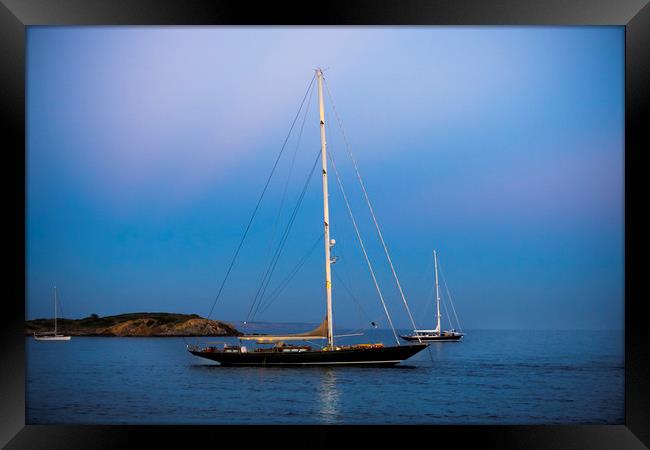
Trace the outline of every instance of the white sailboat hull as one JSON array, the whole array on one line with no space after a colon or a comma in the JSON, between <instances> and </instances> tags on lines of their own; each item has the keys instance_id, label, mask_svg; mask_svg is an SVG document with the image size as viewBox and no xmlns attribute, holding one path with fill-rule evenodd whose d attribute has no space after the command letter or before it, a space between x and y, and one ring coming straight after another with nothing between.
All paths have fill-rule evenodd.
<instances>
[{"instance_id":1,"label":"white sailboat hull","mask_svg":"<svg viewBox=\"0 0 650 450\"><path fill-rule=\"evenodd\" d=\"M69 341L71 338L71 336L58 335L54 335L46 336L48 335L40 336L34 335L34 339L38 341Z\"/></svg>"}]
</instances>

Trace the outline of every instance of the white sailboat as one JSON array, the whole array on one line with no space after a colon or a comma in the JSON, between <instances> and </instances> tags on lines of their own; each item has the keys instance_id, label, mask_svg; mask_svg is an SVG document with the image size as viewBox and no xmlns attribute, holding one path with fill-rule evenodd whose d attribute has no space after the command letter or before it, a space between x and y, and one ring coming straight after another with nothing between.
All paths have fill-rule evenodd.
<instances>
[{"instance_id":1,"label":"white sailboat","mask_svg":"<svg viewBox=\"0 0 650 450\"><path fill-rule=\"evenodd\" d=\"M34 339L38 341L69 341L71 338L71 336L60 334L58 333L57 320L57 290L55 285L54 287L54 331L50 332L34 333Z\"/></svg>"},{"instance_id":2,"label":"white sailboat","mask_svg":"<svg viewBox=\"0 0 650 450\"><path fill-rule=\"evenodd\" d=\"M435 277L437 324L436 329L414 329L412 335L404 335L400 336L402 339L410 341L436 342L453 341L457 342L463 338L464 334L453 329L449 330L441 330L440 296L439 292L438 271L438 259L435 249L433 253L434 257Z\"/></svg>"}]
</instances>

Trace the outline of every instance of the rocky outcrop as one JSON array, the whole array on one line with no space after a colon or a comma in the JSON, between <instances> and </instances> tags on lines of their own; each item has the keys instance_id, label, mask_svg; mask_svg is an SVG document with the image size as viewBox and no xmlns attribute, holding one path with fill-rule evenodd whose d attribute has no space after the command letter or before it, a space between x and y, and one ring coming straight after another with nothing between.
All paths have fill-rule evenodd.
<instances>
[{"instance_id":1,"label":"rocky outcrop","mask_svg":"<svg viewBox=\"0 0 650 450\"><path fill-rule=\"evenodd\" d=\"M73 320L69 319L58 319L58 326L59 332L75 336L118 336L147 337L170 336L237 336L242 334L228 323L202 318L196 315L161 313L133 313L114 316L100 317L95 315L82 319ZM35 332L52 331L54 326L53 319L37 319L26 322L26 329L25 334L31 334Z\"/></svg>"}]
</instances>

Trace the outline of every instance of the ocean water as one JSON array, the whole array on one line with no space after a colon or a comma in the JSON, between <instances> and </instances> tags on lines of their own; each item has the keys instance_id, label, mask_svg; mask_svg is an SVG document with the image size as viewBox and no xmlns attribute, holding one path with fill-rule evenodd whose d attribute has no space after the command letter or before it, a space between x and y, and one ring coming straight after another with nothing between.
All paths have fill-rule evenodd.
<instances>
[{"instance_id":1,"label":"ocean water","mask_svg":"<svg viewBox=\"0 0 650 450\"><path fill-rule=\"evenodd\" d=\"M38 342L27 336L26 424L566 424L620 424L624 422L624 364L623 333L607 331L505 331L469 330L461 343L437 343L397 366L384 368L344 367L299 367L285 368L225 367L187 353L184 344L198 342L193 338L120 338L74 337L68 342ZM342 338L339 343L381 342L391 346L395 341L390 331L371 330L364 337ZM209 340L237 342L232 337Z\"/></svg>"}]
</instances>

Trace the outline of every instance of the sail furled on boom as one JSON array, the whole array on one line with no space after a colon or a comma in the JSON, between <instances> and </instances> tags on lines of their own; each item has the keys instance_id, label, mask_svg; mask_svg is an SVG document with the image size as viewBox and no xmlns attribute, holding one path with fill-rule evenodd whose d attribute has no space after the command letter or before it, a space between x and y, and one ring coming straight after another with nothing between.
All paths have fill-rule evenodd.
<instances>
[{"instance_id":1,"label":"sail furled on boom","mask_svg":"<svg viewBox=\"0 0 650 450\"><path fill-rule=\"evenodd\" d=\"M240 336L239 339L244 340L253 340L259 343L272 343L291 340L328 339L328 321L326 316L322 323L315 329L307 332L294 334L280 335L250 335Z\"/></svg>"}]
</instances>

